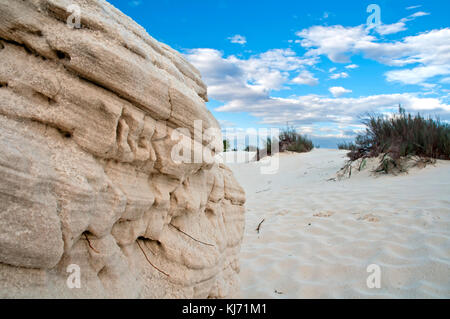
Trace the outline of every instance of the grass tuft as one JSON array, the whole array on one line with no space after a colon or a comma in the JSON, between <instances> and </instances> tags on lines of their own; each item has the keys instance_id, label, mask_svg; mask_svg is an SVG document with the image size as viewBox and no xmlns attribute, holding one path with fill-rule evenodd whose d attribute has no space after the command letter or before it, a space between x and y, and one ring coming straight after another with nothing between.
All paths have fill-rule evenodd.
<instances>
[{"instance_id":1,"label":"grass tuft","mask_svg":"<svg viewBox=\"0 0 450 319\"><path fill-rule=\"evenodd\" d=\"M342 142L337 144L339 150L347 150L354 151L358 148L357 147L354 143L350 142Z\"/></svg>"},{"instance_id":2,"label":"grass tuft","mask_svg":"<svg viewBox=\"0 0 450 319\"><path fill-rule=\"evenodd\" d=\"M314 147L313 142L306 136L300 134L296 131L294 127L288 126L280 132L279 137L279 146L280 152L286 151L299 152L299 153L303 152L307 152L311 151Z\"/></svg>"},{"instance_id":3,"label":"grass tuft","mask_svg":"<svg viewBox=\"0 0 450 319\"><path fill-rule=\"evenodd\" d=\"M268 137L261 147L251 146L246 146L244 150L256 152L258 161L266 156L274 155L272 148L273 143L278 143L279 147L279 152L283 152L288 151L301 153L302 152L307 152L311 151L314 147L313 142L306 136L300 134L296 131L294 127L288 126L280 131L278 138L272 139Z\"/></svg>"},{"instance_id":4,"label":"grass tuft","mask_svg":"<svg viewBox=\"0 0 450 319\"><path fill-rule=\"evenodd\" d=\"M426 118L418 114L414 116L406 113L402 107L399 107L399 112L392 117L388 117L380 115L369 115L363 122L366 126L365 131L357 136L355 142L354 146L348 154L351 160L368 157L376 157L384 153L382 167L384 170L398 161L401 157L416 156L427 158L442 159L450 160L450 127L447 123L443 123L438 119Z\"/></svg>"}]
</instances>

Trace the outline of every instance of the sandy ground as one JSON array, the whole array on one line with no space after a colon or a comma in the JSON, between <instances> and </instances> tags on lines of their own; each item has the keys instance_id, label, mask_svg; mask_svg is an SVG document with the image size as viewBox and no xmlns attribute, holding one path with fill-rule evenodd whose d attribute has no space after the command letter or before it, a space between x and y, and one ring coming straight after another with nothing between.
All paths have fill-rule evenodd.
<instances>
[{"instance_id":1,"label":"sandy ground","mask_svg":"<svg viewBox=\"0 0 450 319\"><path fill-rule=\"evenodd\" d=\"M247 193L246 230L241 252L241 297L248 298L374 298L378 297L395 298L450 298L450 162L440 161L434 166L411 170L407 175L373 177L368 171L341 181L328 181L345 163L345 151L317 149L309 153L281 155L279 171L273 175L262 175L259 168L263 162L252 163L228 164ZM367 277L373 273L366 272L369 264L378 264L381 274L381 288L367 288ZM264 218L259 234L255 229Z\"/></svg>"}]
</instances>

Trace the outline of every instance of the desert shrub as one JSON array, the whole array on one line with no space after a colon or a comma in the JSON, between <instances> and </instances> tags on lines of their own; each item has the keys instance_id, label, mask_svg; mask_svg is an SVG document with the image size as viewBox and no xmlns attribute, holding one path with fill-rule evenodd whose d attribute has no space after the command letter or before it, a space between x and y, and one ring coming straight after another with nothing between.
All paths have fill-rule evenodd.
<instances>
[{"instance_id":1,"label":"desert shrub","mask_svg":"<svg viewBox=\"0 0 450 319\"><path fill-rule=\"evenodd\" d=\"M272 141L270 137L269 136L266 140L266 147L265 149L267 150L267 154L270 155L271 155L272 151Z\"/></svg>"},{"instance_id":2,"label":"desert shrub","mask_svg":"<svg viewBox=\"0 0 450 319\"><path fill-rule=\"evenodd\" d=\"M350 142L342 142L337 144L339 150L348 150L353 151L357 149L357 147L354 143Z\"/></svg>"},{"instance_id":3,"label":"desert shrub","mask_svg":"<svg viewBox=\"0 0 450 319\"><path fill-rule=\"evenodd\" d=\"M224 139L223 142L223 151L226 152L230 150L230 142L226 139Z\"/></svg>"},{"instance_id":4,"label":"desert shrub","mask_svg":"<svg viewBox=\"0 0 450 319\"><path fill-rule=\"evenodd\" d=\"M263 146L264 146L262 150L260 150L260 158L262 158L266 156L269 156L274 155L275 150L272 149L272 144L275 143L279 143L278 139L276 137L274 141L269 137L267 137L265 142Z\"/></svg>"},{"instance_id":5,"label":"desert shrub","mask_svg":"<svg viewBox=\"0 0 450 319\"><path fill-rule=\"evenodd\" d=\"M280 147L279 148L281 152L285 151L300 152L307 152L311 151L314 147L313 142L306 136L300 134L296 131L294 127L288 126L286 128L282 129L279 135L279 143Z\"/></svg>"},{"instance_id":6,"label":"desert shrub","mask_svg":"<svg viewBox=\"0 0 450 319\"><path fill-rule=\"evenodd\" d=\"M279 152L289 151L296 152L307 152L311 151L314 147L313 142L308 138L298 133L293 127L287 126L286 128L281 130L278 138L275 137L273 140L269 137L264 141L262 143L258 143L259 147L253 146L245 146L244 151L257 153L257 161L265 157L265 156L269 156L274 155L274 151L276 151L271 148L274 143L278 143L279 147Z\"/></svg>"},{"instance_id":7,"label":"desert shrub","mask_svg":"<svg viewBox=\"0 0 450 319\"><path fill-rule=\"evenodd\" d=\"M450 126L446 123L442 123L439 118L433 119L431 117L425 118L419 114L415 115L407 114L403 108L399 107L399 113L390 118L382 115L368 115L363 122L366 127L365 131L357 136L355 142L355 149L351 151L348 155L350 159L355 160L362 157L375 157L381 154L388 154L390 159L394 161L401 157L410 156L416 156L450 160Z\"/></svg>"},{"instance_id":8,"label":"desert shrub","mask_svg":"<svg viewBox=\"0 0 450 319\"><path fill-rule=\"evenodd\" d=\"M255 151L259 150L259 148L255 146L246 146L244 149L244 151L249 152L257 152Z\"/></svg>"},{"instance_id":9,"label":"desert shrub","mask_svg":"<svg viewBox=\"0 0 450 319\"><path fill-rule=\"evenodd\" d=\"M261 149L259 147L253 146L246 146L244 149L244 151L249 152L255 152L256 154L256 160L258 161L268 155L270 155L270 150L269 148L269 152L267 148Z\"/></svg>"}]
</instances>

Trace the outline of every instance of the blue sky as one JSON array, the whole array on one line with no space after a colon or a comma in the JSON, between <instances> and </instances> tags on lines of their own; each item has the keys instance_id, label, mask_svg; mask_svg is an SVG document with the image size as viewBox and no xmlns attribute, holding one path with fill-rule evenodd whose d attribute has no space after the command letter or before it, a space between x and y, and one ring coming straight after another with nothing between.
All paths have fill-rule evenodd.
<instances>
[{"instance_id":1,"label":"blue sky","mask_svg":"<svg viewBox=\"0 0 450 319\"><path fill-rule=\"evenodd\" d=\"M409 111L439 116L444 121L450 121L450 28L449 23L450 1L392 1L336 1L202 0L113 0L109 0L112 4L143 26L150 35L180 51L200 70L207 85L210 101L206 104L224 128L283 127L288 123L309 136L322 147L334 147L337 142L352 139L361 128L360 116L367 112L389 113L396 110L399 103ZM373 12L368 13L366 9L372 2L380 8L381 25L367 25L367 19Z\"/></svg>"}]
</instances>

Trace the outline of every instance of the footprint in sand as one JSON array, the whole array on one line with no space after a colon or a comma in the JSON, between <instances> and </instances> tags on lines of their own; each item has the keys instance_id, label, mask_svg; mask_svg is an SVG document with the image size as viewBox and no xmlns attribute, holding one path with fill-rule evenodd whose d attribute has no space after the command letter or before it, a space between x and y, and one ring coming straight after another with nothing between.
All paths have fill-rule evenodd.
<instances>
[{"instance_id":1,"label":"footprint in sand","mask_svg":"<svg viewBox=\"0 0 450 319\"><path fill-rule=\"evenodd\" d=\"M380 221L380 217L377 216L372 214L368 214L363 216L358 217L358 220L364 220L370 222L378 222Z\"/></svg>"},{"instance_id":2,"label":"footprint in sand","mask_svg":"<svg viewBox=\"0 0 450 319\"><path fill-rule=\"evenodd\" d=\"M313 216L316 217L323 217L327 218L333 215L335 213L326 211L324 212L314 213Z\"/></svg>"},{"instance_id":3,"label":"footprint in sand","mask_svg":"<svg viewBox=\"0 0 450 319\"><path fill-rule=\"evenodd\" d=\"M254 193L259 193L266 192L271 190L271 188L266 188L268 189L259 190Z\"/></svg>"},{"instance_id":4,"label":"footprint in sand","mask_svg":"<svg viewBox=\"0 0 450 319\"><path fill-rule=\"evenodd\" d=\"M275 214L277 215L275 216L283 216L289 213L289 210L281 210Z\"/></svg>"}]
</instances>

